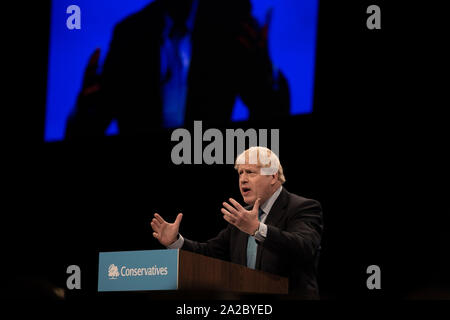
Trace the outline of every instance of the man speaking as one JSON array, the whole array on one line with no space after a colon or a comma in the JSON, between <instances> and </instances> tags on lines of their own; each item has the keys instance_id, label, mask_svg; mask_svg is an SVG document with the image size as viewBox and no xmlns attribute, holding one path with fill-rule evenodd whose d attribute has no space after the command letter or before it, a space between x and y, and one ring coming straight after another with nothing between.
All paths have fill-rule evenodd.
<instances>
[{"instance_id":1,"label":"man speaking","mask_svg":"<svg viewBox=\"0 0 450 320\"><path fill-rule=\"evenodd\" d=\"M265 147L252 147L238 156L234 165L239 175L239 188L244 201L248 206L244 207L231 197L228 203L224 201L221 213L229 225L214 238L202 243L183 238L178 232L183 213L179 213L174 223L168 223L156 212L151 222L154 237L163 245L171 249L182 249L243 265L255 269L284 276L289 278L289 293L308 299L319 299L319 293L316 279L321 237L323 227L321 206L319 202L289 193L282 185L285 181L282 167L277 156Z\"/></svg>"}]
</instances>

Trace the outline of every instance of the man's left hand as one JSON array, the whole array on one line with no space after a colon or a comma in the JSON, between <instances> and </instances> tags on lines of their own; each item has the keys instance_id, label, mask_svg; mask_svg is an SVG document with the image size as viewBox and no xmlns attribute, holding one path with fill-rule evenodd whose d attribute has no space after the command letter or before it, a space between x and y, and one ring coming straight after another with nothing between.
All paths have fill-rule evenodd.
<instances>
[{"instance_id":1,"label":"man's left hand","mask_svg":"<svg viewBox=\"0 0 450 320\"><path fill-rule=\"evenodd\" d=\"M221 209L224 219L231 224L235 226L240 230L252 236L259 227L258 212L260 204L260 199L256 200L252 210L247 210L240 205L236 200L230 198L229 201L231 205L225 201L223 204L224 208Z\"/></svg>"}]
</instances>

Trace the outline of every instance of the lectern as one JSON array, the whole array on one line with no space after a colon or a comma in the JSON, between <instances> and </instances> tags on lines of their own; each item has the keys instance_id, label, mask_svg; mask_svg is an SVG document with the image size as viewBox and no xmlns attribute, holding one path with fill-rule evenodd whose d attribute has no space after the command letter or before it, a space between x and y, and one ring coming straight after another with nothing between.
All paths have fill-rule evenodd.
<instances>
[{"instance_id":1,"label":"lectern","mask_svg":"<svg viewBox=\"0 0 450 320\"><path fill-rule=\"evenodd\" d=\"M206 291L255 294L288 294L288 278L248 268L244 266L182 250L148 250L142 251L100 252L99 258L98 292L113 291L113 292L124 291Z\"/></svg>"}]
</instances>

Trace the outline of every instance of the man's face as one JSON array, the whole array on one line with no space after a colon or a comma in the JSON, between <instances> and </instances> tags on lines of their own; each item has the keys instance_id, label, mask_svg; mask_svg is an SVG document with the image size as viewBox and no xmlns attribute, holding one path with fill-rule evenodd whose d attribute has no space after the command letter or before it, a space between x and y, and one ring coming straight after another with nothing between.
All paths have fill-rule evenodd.
<instances>
[{"instance_id":1,"label":"man's face","mask_svg":"<svg viewBox=\"0 0 450 320\"><path fill-rule=\"evenodd\" d=\"M239 186L241 194L243 198L244 202L250 205L254 204L257 198L261 198L260 204L262 204L272 195L273 191L273 186L276 181L275 175L261 175L259 165L243 164L238 166L239 182Z\"/></svg>"}]
</instances>

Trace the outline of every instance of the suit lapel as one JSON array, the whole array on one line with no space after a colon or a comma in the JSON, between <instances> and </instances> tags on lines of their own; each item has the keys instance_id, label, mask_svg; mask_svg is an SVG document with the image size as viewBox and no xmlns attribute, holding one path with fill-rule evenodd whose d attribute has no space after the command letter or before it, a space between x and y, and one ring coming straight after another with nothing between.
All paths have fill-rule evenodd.
<instances>
[{"instance_id":1,"label":"suit lapel","mask_svg":"<svg viewBox=\"0 0 450 320\"><path fill-rule=\"evenodd\" d=\"M288 192L283 188L279 196L272 207L265 221L265 224L268 225L278 226L280 220L283 216L284 210L287 205L288 201ZM262 255L264 249L262 245L258 245L257 249L256 264L255 263L256 269L261 269L261 265Z\"/></svg>"},{"instance_id":2,"label":"suit lapel","mask_svg":"<svg viewBox=\"0 0 450 320\"><path fill-rule=\"evenodd\" d=\"M238 242L239 244L239 248L243 248L242 252L240 254L240 261L245 267L247 264L247 252L248 236L247 234L243 232L239 232L239 238Z\"/></svg>"},{"instance_id":3,"label":"suit lapel","mask_svg":"<svg viewBox=\"0 0 450 320\"><path fill-rule=\"evenodd\" d=\"M269 213L265 222L265 224L272 225L276 226L281 218L283 217L283 213L284 209L287 205L288 201L288 192L283 188L279 196L272 207Z\"/></svg>"}]
</instances>

